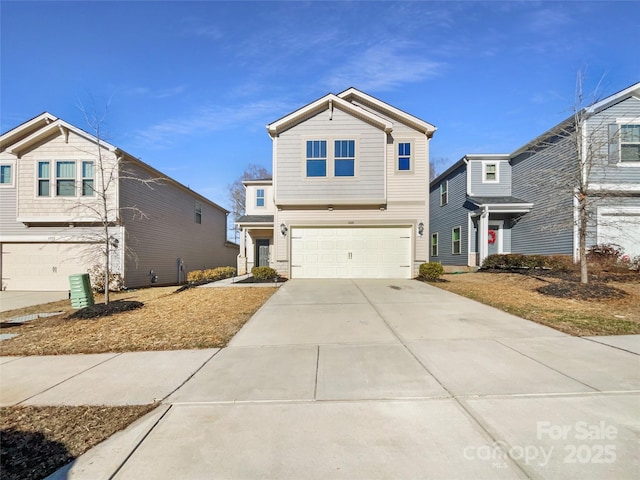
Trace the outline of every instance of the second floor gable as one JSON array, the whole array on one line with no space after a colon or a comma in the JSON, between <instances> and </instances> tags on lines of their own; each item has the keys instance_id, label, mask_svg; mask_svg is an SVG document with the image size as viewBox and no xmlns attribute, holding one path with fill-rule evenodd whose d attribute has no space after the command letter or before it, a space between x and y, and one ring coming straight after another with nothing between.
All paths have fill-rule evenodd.
<instances>
[{"instance_id":1,"label":"second floor gable","mask_svg":"<svg viewBox=\"0 0 640 480\"><path fill-rule=\"evenodd\" d=\"M274 142L273 173L275 205L383 205L395 201L425 201L429 167L429 141L436 129L432 125L354 89L350 89L338 95L330 94L270 124L268 130Z\"/></svg>"}]
</instances>

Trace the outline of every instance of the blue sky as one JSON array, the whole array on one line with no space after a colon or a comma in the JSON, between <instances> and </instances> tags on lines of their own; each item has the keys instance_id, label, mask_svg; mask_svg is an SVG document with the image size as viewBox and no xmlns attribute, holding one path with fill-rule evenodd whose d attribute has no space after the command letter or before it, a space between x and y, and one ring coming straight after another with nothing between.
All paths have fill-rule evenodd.
<instances>
[{"instance_id":1,"label":"blue sky","mask_svg":"<svg viewBox=\"0 0 640 480\"><path fill-rule=\"evenodd\" d=\"M568 116L573 106L577 71L586 70L585 91L605 96L640 81L640 63L638 59L640 2L254 2L182 1L39 2L2 0L1 7L0 131L4 132L46 110L83 129L88 129L77 103L100 110L110 101L105 138L109 141L223 206L228 207L226 188L251 163L271 168L271 142L264 125L330 92L337 93L353 86L439 127L431 144L431 156L440 172L467 153L509 153Z\"/></svg>"}]
</instances>

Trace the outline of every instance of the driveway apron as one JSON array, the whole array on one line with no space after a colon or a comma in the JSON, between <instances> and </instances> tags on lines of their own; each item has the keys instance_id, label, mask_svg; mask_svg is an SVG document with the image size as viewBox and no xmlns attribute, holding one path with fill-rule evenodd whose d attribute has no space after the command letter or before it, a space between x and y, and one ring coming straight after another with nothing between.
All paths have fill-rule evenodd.
<instances>
[{"instance_id":1,"label":"driveway apron","mask_svg":"<svg viewBox=\"0 0 640 480\"><path fill-rule=\"evenodd\" d=\"M166 399L164 408L130 428L133 433L100 445L64 471L71 478L165 479L182 478L343 478L348 479L469 478L638 478L640 465L640 361L635 337L620 339L575 338L414 280L290 280L266 303L224 349L214 355L185 384Z\"/></svg>"}]
</instances>

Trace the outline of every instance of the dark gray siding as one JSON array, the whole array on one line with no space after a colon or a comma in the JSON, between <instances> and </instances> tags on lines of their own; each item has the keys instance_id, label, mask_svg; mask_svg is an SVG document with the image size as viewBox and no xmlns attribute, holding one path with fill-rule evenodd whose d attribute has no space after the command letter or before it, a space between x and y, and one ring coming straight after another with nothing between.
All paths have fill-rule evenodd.
<instances>
[{"instance_id":1,"label":"dark gray siding","mask_svg":"<svg viewBox=\"0 0 640 480\"><path fill-rule=\"evenodd\" d=\"M495 163L499 165L498 178L500 182L494 183L483 183L483 160L470 160L468 168L470 172L470 190L469 195L478 197L495 196L512 196L512 177L511 166L508 161L488 160L484 162Z\"/></svg>"},{"instance_id":2,"label":"dark gray siding","mask_svg":"<svg viewBox=\"0 0 640 480\"><path fill-rule=\"evenodd\" d=\"M429 195L430 213L430 230L428 240L430 245L431 234L438 233L438 255L429 257L430 261L440 262L444 265L463 266L468 265L468 215L469 211L465 205L466 201L466 166L464 163L431 186ZM452 228L461 226L461 253L457 255L452 255ZM448 203L440 207L440 184L448 179Z\"/></svg>"},{"instance_id":3,"label":"dark gray siding","mask_svg":"<svg viewBox=\"0 0 640 480\"><path fill-rule=\"evenodd\" d=\"M512 238L511 249L512 253L535 254L573 254L573 187L576 183L575 178L577 162L571 139L560 139L555 143L533 154L523 153L512 159L512 188L513 196L534 204L532 211L520 217L512 226Z\"/></svg>"},{"instance_id":4,"label":"dark gray siding","mask_svg":"<svg viewBox=\"0 0 640 480\"><path fill-rule=\"evenodd\" d=\"M609 159L609 125L615 125L617 120L626 120L640 125L640 100L631 97L604 110L588 120L586 133L587 139L593 144L592 166L590 179L591 183L618 184L640 184L640 168L636 166L622 165L615 159Z\"/></svg>"}]
</instances>

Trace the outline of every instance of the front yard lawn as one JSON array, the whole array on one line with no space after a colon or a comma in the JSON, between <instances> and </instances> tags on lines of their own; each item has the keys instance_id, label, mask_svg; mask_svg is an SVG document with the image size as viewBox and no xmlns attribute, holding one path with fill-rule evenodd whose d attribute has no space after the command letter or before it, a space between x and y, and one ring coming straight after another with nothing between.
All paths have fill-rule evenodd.
<instances>
[{"instance_id":1,"label":"front yard lawn","mask_svg":"<svg viewBox=\"0 0 640 480\"><path fill-rule=\"evenodd\" d=\"M175 294L176 287L160 287L120 293L112 296L117 300L144 302L143 308L108 316L84 320L67 318L72 311L69 300L0 314L1 321L21 315L51 311L64 311L61 315L39 319L13 326L2 322L2 333L18 333L17 337L0 342L0 355L49 355L159 350L193 349L223 347L270 296L275 292L276 288L192 288Z\"/></svg>"},{"instance_id":2,"label":"front yard lawn","mask_svg":"<svg viewBox=\"0 0 640 480\"><path fill-rule=\"evenodd\" d=\"M487 304L513 314L576 336L640 334L640 278L629 275L611 279L604 285L601 280L593 282L594 291L604 291L596 285L624 291L628 295L612 295L608 298L597 298L581 299L583 289L576 288L575 279L567 279L564 275L555 276L551 274L492 272L463 273L442 276L443 281L434 283L435 286ZM537 291L540 287L557 292L567 291L562 298L544 294Z\"/></svg>"}]
</instances>

